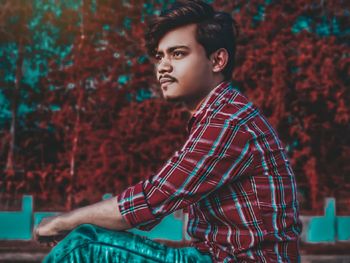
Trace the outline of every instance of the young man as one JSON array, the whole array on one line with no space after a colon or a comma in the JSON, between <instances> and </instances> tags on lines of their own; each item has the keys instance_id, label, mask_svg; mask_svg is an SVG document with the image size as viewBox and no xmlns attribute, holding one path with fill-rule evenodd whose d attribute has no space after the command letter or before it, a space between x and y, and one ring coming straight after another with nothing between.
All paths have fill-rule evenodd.
<instances>
[{"instance_id":1,"label":"young man","mask_svg":"<svg viewBox=\"0 0 350 263\"><path fill-rule=\"evenodd\" d=\"M188 138L184 144L157 173L126 189L116 197L51 218L46 219L33 231L36 238L70 232L46 257L46 262L77 262L82 259L94 262L176 262L300 262L298 240L301 229L296 192L296 182L285 151L275 131L259 110L242 94L232 86L231 78L234 65L235 45L237 34L235 22L228 13L214 11L212 7L204 2L196 1L179 1L149 23L149 30L145 36L149 54L154 60L156 72L164 98L169 101L182 101L192 115L187 127ZM186 207L189 211L188 234L192 237L191 246L182 248L171 248L151 240L123 231L133 227L148 231L158 224L164 216Z\"/></svg>"}]
</instances>

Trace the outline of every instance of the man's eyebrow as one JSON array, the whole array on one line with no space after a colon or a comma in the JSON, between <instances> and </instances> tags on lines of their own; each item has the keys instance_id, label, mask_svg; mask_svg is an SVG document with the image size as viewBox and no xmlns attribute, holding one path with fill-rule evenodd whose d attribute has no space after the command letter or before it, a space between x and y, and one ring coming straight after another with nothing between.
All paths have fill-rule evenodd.
<instances>
[{"instance_id":1,"label":"man's eyebrow","mask_svg":"<svg viewBox=\"0 0 350 263\"><path fill-rule=\"evenodd\" d=\"M180 48L184 48L189 50L190 48L188 46L184 45L179 45L170 47L167 49L167 53L169 53L176 49ZM159 54L163 54L163 52L161 51L156 51L155 55Z\"/></svg>"}]
</instances>

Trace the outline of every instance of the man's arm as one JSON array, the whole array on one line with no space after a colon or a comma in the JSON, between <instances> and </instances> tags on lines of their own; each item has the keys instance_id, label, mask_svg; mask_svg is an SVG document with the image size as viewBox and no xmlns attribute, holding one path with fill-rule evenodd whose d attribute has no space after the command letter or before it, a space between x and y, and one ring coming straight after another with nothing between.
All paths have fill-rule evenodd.
<instances>
[{"instance_id":1,"label":"man's arm","mask_svg":"<svg viewBox=\"0 0 350 263\"><path fill-rule=\"evenodd\" d=\"M62 215L62 223L72 229L81 224L92 224L110 229L119 230L124 230L132 228L127 221L123 218L120 212L116 197L108 199L83 207L73 210Z\"/></svg>"},{"instance_id":2,"label":"man's arm","mask_svg":"<svg viewBox=\"0 0 350 263\"><path fill-rule=\"evenodd\" d=\"M117 196L120 212L133 227L143 230L150 230L165 216L177 210L188 206L200 201L227 183L236 179L244 173L250 173L254 156L251 150L252 137L241 124L254 116L257 112L254 107L246 107L237 110L234 106L227 103L220 116L210 117L199 122L192 130L189 137L181 149L177 151L157 173L128 188Z\"/></svg>"},{"instance_id":3,"label":"man's arm","mask_svg":"<svg viewBox=\"0 0 350 263\"><path fill-rule=\"evenodd\" d=\"M39 239L44 236L46 237L51 236L58 236L66 233L78 226L82 224L92 224L106 228L116 230L126 230L132 228L128 222L123 218L120 212L116 197L114 197L109 199L98 202L94 204L83 207L73 210L69 212L63 213L53 217L45 218L33 232L34 235L34 239Z\"/></svg>"}]
</instances>

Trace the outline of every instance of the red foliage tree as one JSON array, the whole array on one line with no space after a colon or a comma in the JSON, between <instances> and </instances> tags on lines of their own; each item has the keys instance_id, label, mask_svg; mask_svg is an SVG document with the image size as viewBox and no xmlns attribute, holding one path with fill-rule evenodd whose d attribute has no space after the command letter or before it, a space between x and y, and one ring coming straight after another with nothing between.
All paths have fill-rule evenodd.
<instances>
[{"instance_id":1,"label":"red foliage tree","mask_svg":"<svg viewBox=\"0 0 350 263\"><path fill-rule=\"evenodd\" d=\"M22 150L22 167L27 167L26 180L18 187L23 192L34 193L43 208L55 203L69 208L99 200L102 194L108 192L115 193L155 172L180 145L186 137L185 130L188 114L178 105L172 105L163 101L154 75L154 68L145 55L143 36L144 29L143 16L160 9L159 5L147 5L151 10L145 10L142 2L130 4L111 1L84 1L80 11L66 10L71 20L66 21L48 14L49 21L62 29L60 43L69 43L71 37L74 41L71 51L62 61L55 57L51 60L49 75L40 82L40 94L42 101L37 111L28 116L26 126L30 127L35 121L42 128L41 132L31 136L22 135L19 146ZM262 0L244 1L232 1L216 0L213 4L215 9L233 13L241 28L237 52L236 67L233 77L235 85L260 107L278 132L289 154L299 187L310 201L309 205L302 208L317 210L323 205L321 197L328 195L338 196L349 191L350 183L346 175L349 171L348 156L350 152L349 123L350 114L349 73L349 48L346 35L335 36L335 20L342 29L349 24L340 2L310 3L302 0L271 3ZM333 36L320 36L317 32L320 24L333 25ZM307 18L309 23L305 30L298 31L294 28L299 18Z\"/></svg>"}]
</instances>

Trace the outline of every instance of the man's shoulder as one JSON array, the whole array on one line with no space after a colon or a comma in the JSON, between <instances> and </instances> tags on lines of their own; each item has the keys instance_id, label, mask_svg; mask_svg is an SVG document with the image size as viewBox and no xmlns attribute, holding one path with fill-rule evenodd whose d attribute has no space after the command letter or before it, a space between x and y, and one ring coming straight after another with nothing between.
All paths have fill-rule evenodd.
<instances>
[{"instance_id":1,"label":"man's shoulder","mask_svg":"<svg viewBox=\"0 0 350 263\"><path fill-rule=\"evenodd\" d=\"M207 114L205 114L205 118L209 118L212 120L218 120L235 123L239 123L243 124L256 116L261 114L261 113L258 107L243 94L240 92L235 90L235 91L229 94L225 97L218 101L209 109Z\"/></svg>"}]
</instances>

